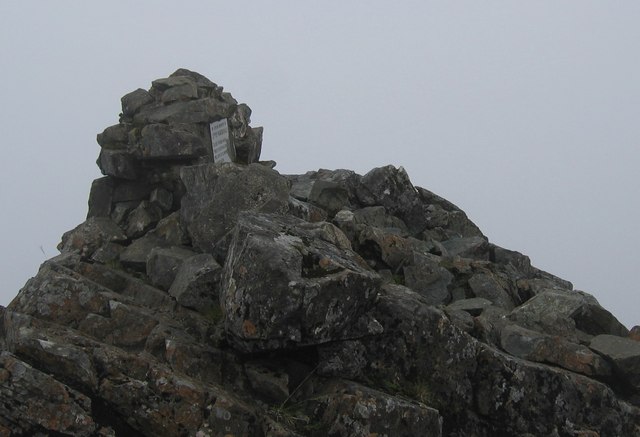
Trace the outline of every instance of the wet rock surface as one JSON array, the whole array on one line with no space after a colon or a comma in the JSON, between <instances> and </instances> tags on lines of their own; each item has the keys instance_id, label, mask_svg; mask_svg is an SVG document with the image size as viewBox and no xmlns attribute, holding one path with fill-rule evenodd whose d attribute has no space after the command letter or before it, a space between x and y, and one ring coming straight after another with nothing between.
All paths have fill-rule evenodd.
<instances>
[{"instance_id":1,"label":"wet rock surface","mask_svg":"<svg viewBox=\"0 0 640 437\"><path fill-rule=\"evenodd\" d=\"M640 436L640 356L637 327L629 331L589 293L573 290L571 283L532 266L528 256L492 244L458 206L423 188L414 186L404 169L386 165L361 175L349 170L318 170L299 175L280 175L273 161L260 162L263 129L250 127L251 110L204 76L182 68L170 76L153 81L150 90L137 89L123 97L121 120L98 135L100 169L106 175L91 184L87 220L62 236L60 255L45 262L6 308L0 307L0 435L159 436L503 436ZM214 143L233 146L229 156L214 150Z\"/></svg>"}]
</instances>

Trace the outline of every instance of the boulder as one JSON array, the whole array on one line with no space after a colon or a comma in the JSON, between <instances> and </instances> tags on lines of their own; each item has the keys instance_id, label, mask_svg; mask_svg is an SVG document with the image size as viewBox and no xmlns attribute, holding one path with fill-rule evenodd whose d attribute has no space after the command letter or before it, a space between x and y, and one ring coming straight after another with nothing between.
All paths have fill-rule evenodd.
<instances>
[{"instance_id":1,"label":"boulder","mask_svg":"<svg viewBox=\"0 0 640 437\"><path fill-rule=\"evenodd\" d=\"M156 188L151 192L150 197L150 202L157 205L164 211L168 211L172 209L173 205L173 193L165 189L160 188Z\"/></svg>"},{"instance_id":2,"label":"boulder","mask_svg":"<svg viewBox=\"0 0 640 437\"><path fill-rule=\"evenodd\" d=\"M357 236L357 246L360 252L365 256L367 260L377 261L381 261L383 264L376 269L388 268L395 272L399 271L403 265L407 263L412 251L411 242L396 233L392 230L388 230L364 225L357 225L355 229Z\"/></svg>"},{"instance_id":3,"label":"boulder","mask_svg":"<svg viewBox=\"0 0 640 437\"><path fill-rule=\"evenodd\" d=\"M188 100L198 98L198 87L195 80L188 76L172 76L168 78L154 80L152 83L152 87L161 92L161 96L160 100L165 103L169 103L178 100Z\"/></svg>"},{"instance_id":4,"label":"boulder","mask_svg":"<svg viewBox=\"0 0 640 437\"><path fill-rule=\"evenodd\" d=\"M442 245L446 251L446 255L452 257L457 256L479 260L489 260L489 245L485 237L475 236L473 237L453 238L442 242Z\"/></svg>"},{"instance_id":5,"label":"boulder","mask_svg":"<svg viewBox=\"0 0 640 437\"><path fill-rule=\"evenodd\" d=\"M109 176L100 178L94 180L91 185L88 203L88 208L87 219L93 217L110 217L112 206L113 180Z\"/></svg>"},{"instance_id":6,"label":"boulder","mask_svg":"<svg viewBox=\"0 0 640 437\"><path fill-rule=\"evenodd\" d=\"M92 254L103 245L112 242L125 242L129 238L123 232L121 228L109 218L105 217L90 217L83 223L72 230L67 232L62 236L62 240L58 245L58 249L62 252L71 252L80 254L84 258L90 258Z\"/></svg>"},{"instance_id":7,"label":"boulder","mask_svg":"<svg viewBox=\"0 0 640 437\"><path fill-rule=\"evenodd\" d=\"M501 331L501 347L510 354L530 361L554 364L569 370L589 376L607 377L611 375L611 368L605 360L585 346L566 341L560 337L554 337L533 331L514 325L507 325Z\"/></svg>"},{"instance_id":8,"label":"boulder","mask_svg":"<svg viewBox=\"0 0 640 437\"><path fill-rule=\"evenodd\" d=\"M362 186L358 197L364 206L384 206L392 214L403 220L412 234L416 235L427 228L427 217L424 204L422 203L417 190L413 185L403 167L396 168L392 166L386 166L371 170L362 177Z\"/></svg>"},{"instance_id":9,"label":"boulder","mask_svg":"<svg viewBox=\"0 0 640 437\"><path fill-rule=\"evenodd\" d=\"M153 97L145 90L140 88L123 96L121 100L123 116L131 117L134 115L142 108L147 105L151 104L154 100Z\"/></svg>"},{"instance_id":10,"label":"boulder","mask_svg":"<svg viewBox=\"0 0 640 437\"><path fill-rule=\"evenodd\" d=\"M129 123L120 123L115 125L108 127L101 133L97 135L97 141L102 149L126 149L128 144L129 133L132 127Z\"/></svg>"},{"instance_id":11,"label":"boulder","mask_svg":"<svg viewBox=\"0 0 640 437\"><path fill-rule=\"evenodd\" d=\"M578 291L572 292L551 289L541 292L525 303L514 310L510 315L510 319L523 327L551 335L561 335L574 340L577 336L576 329L591 335L608 334L622 336L626 336L628 332L627 328L605 309L601 307L595 298L587 293Z\"/></svg>"},{"instance_id":12,"label":"boulder","mask_svg":"<svg viewBox=\"0 0 640 437\"><path fill-rule=\"evenodd\" d=\"M443 198L428 190L421 187L415 187L418 193L421 201L426 207L424 209L427 223L424 238L435 238L439 240L446 240L451 238L484 237L481 231L467 216L460 208Z\"/></svg>"},{"instance_id":13,"label":"boulder","mask_svg":"<svg viewBox=\"0 0 640 437\"><path fill-rule=\"evenodd\" d=\"M169 126L165 124L157 123L145 125L141 132L140 147L141 159L190 159L208 154L201 137L179 126Z\"/></svg>"},{"instance_id":14,"label":"boulder","mask_svg":"<svg viewBox=\"0 0 640 437\"><path fill-rule=\"evenodd\" d=\"M309 194L308 200L312 203L320 207L328 212L329 216L332 216L346 205L348 204L349 199L347 190L335 182L324 180L316 180L313 185Z\"/></svg>"},{"instance_id":15,"label":"boulder","mask_svg":"<svg viewBox=\"0 0 640 437\"><path fill-rule=\"evenodd\" d=\"M355 223L392 231L404 236L408 236L408 231L405 223L400 219L388 213L385 207L381 206L375 206L358 209L353 212Z\"/></svg>"},{"instance_id":16,"label":"boulder","mask_svg":"<svg viewBox=\"0 0 640 437\"><path fill-rule=\"evenodd\" d=\"M163 215L161 209L157 204L147 201L141 201L139 205L128 214L127 219L126 233L129 238L137 238L143 236L149 230L159 222Z\"/></svg>"},{"instance_id":17,"label":"boulder","mask_svg":"<svg viewBox=\"0 0 640 437\"><path fill-rule=\"evenodd\" d=\"M197 254L182 260L169 290L169 294L174 297L179 304L196 310L206 314L212 311L218 311L219 305L219 291L222 268L210 254Z\"/></svg>"},{"instance_id":18,"label":"boulder","mask_svg":"<svg viewBox=\"0 0 640 437\"><path fill-rule=\"evenodd\" d=\"M451 295L448 288L453 279L453 275L439 263L440 259L436 255L415 253L407 265L403 267L405 285L423 296L428 303L432 305L447 304L451 299Z\"/></svg>"},{"instance_id":19,"label":"boulder","mask_svg":"<svg viewBox=\"0 0 640 437\"><path fill-rule=\"evenodd\" d=\"M631 339L606 334L602 334L593 338L588 347L603 356L613 364L615 370L624 380L626 384L630 384L636 391L640 389L640 343Z\"/></svg>"},{"instance_id":20,"label":"boulder","mask_svg":"<svg viewBox=\"0 0 640 437\"><path fill-rule=\"evenodd\" d=\"M306 221L313 222L318 222L327 220L328 216L326 211L319 207L306 202L301 201L291 196L289 197L288 208L289 214L293 215Z\"/></svg>"},{"instance_id":21,"label":"boulder","mask_svg":"<svg viewBox=\"0 0 640 437\"><path fill-rule=\"evenodd\" d=\"M227 163L220 164L206 164L182 168L181 177L186 189L186 194L182 201L181 218L186 227L194 245L202 251L213 252L213 246L234 227L238 214L243 211L252 211L270 213L283 213L288 210L289 186L287 180L275 171L258 164L243 166Z\"/></svg>"},{"instance_id":22,"label":"boulder","mask_svg":"<svg viewBox=\"0 0 640 437\"><path fill-rule=\"evenodd\" d=\"M125 266L141 272L145 272L148 258L152 250L156 248L163 248L171 245L165 240L154 235L146 235L132 242L120 255L120 262Z\"/></svg>"},{"instance_id":23,"label":"boulder","mask_svg":"<svg viewBox=\"0 0 640 437\"><path fill-rule=\"evenodd\" d=\"M475 297L487 299L492 302L493 305L510 310L514 309L514 303L509 293L495 275L488 273L476 273L467 281Z\"/></svg>"},{"instance_id":24,"label":"boulder","mask_svg":"<svg viewBox=\"0 0 640 437\"><path fill-rule=\"evenodd\" d=\"M250 352L296 347L370 335L379 331L379 324L366 313L376 297L380 278L369 270L361 258L351 250L334 245L335 236L330 234L319 224L311 224L292 217L269 214L245 213L239 216L225 265L221 294L221 300L225 316L225 327L235 347L240 350Z\"/></svg>"},{"instance_id":25,"label":"boulder","mask_svg":"<svg viewBox=\"0 0 640 437\"><path fill-rule=\"evenodd\" d=\"M190 240L186 230L181 221L180 217L180 213L177 211L170 214L159 221L153 230L149 231L148 235L164 240L168 245L181 246L190 245Z\"/></svg>"},{"instance_id":26,"label":"boulder","mask_svg":"<svg viewBox=\"0 0 640 437\"><path fill-rule=\"evenodd\" d=\"M166 248L155 248L151 250L147 258L146 269L147 275L155 286L164 290L169 290L181 266L185 260L195 255L194 252L185 248L175 246Z\"/></svg>"},{"instance_id":27,"label":"boulder","mask_svg":"<svg viewBox=\"0 0 640 437\"><path fill-rule=\"evenodd\" d=\"M98 158L97 164L103 175L112 176L116 178L127 179L133 180L137 178L138 174L135 158L128 151L116 150L102 149Z\"/></svg>"}]
</instances>

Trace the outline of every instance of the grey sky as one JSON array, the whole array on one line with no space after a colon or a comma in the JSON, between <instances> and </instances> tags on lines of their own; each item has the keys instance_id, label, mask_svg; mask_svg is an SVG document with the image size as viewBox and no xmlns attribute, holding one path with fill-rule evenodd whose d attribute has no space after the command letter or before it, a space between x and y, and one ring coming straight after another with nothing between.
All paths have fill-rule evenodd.
<instances>
[{"instance_id":1,"label":"grey sky","mask_svg":"<svg viewBox=\"0 0 640 437\"><path fill-rule=\"evenodd\" d=\"M637 230L640 153L640 71L640 3L634 1L438 2L425 1L227 2L208 1L86 2L76 1L38 2L22 0L0 2L0 114L1 148L0 304L6 305L43 260L53 256L61 234L84 220L90 181L100 176L95 163L99 150L94 135L118 120L120 96L183 67L200 72L251 106L253 126L264 125L263 159L275 159L281 173L299 173L320 168L348 168L364 173L377 165L404 165L415 184L430 189L460 206L494 243L529 255L535 265L573 282L576 287L592 293L628 327L640 323L637 266L640 235Z\"/></svg>"}]
</instances>

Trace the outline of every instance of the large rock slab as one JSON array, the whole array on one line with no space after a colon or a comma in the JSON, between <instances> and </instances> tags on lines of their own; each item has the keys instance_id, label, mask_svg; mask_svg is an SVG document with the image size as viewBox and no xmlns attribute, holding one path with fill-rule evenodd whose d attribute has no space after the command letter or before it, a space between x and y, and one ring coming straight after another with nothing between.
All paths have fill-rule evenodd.
<instances>
[{"instance_id":1,"label":"large rock slab","mask_svg":"<svg viewBox=\"0 0 640 437\"><path fill-rule=\"evenodd\" d=\"M233 228L238 214L242 211L252 211L270 213L284 213L288 210L289 190L289 182L275 171L259 164L252 164L248 166L226 163L221 164L206 164L182 168L181 177L186 189L186 194L182 200L181 217L195 246L205 252L213 252L215 244Z\"/></svg>"},{"instance_id":2,"label":"large rock slab","mask_svg":"<svg viewBox=\"0 0 640 437\"><path fill-rule=\"evenodd\" d=\"M245 213L239 216L226 261L221 296L221 301L225 315L225 325L235 347L243 351L251 352L303 346L372 334L380 331L377 322L367 314L376 297L380 278L368 268L362 259L350 249L336 245L342 241L347 244L346 237L336 238L336 234L341 232L331 224L332 233L321 224L305 222L293 217L268 214Z\"/></svg>"},{"instance_id":3,"label":"large rock slab","mask_svg":"<svg viewBox=\"0 0 640 437\"><path fill-rule=\"evenodd\" d=\"M318 437L327 435L339 437L366 436L414 436L437 437L442 436L442 420L437 410L416 402L410 401L351 382L340 382L330 385L323 393L316 397L315 401L319 404L316 410L321 415L320 422L322 426L311 434Z\"/></svg>"},{"instance_id":4,"label":"large rock slab","mask_svg":"<svg viewBox=\"0 0 640 437\"><path fill-rule=\"evenodd\" d=\"M557 336L549 336L514 325L507 325L501 331L501 347L510 354L530 361L553 364L575 372L590 376L606 377L611 375L611 368L605 360L585 346L569 342Z\"/></svg>"},{"instance_id":5,"label":"large rock slab","mask_svg":"<svg viewBox=\"0 0 640 437\"><path fill-rule=\"evenodd\" d=\"M588 347L602 355L612 363L617 373L621 375L627 384L631 384L636 390L640 390L640 342L627 338L609 335L597 335L590 343Z\"/></svg>"},{"instance_id":6,"label":"large rock slab","mask_svg":"<svg viewBox=\"0 0 640 437\"><path fill-rule=\"evenodd\" d=\"M170 124L193 123L208 123L225 118L230 117L235 110L235 105L220 100L216 98L211 97L203 99L186 101L180 101L165 105L153 105L145 106L137 113L133 116L134 124L143 125L158 123Z\"/></svg>"},{"instance_id":7,"label":"large rock slab","mask_svg":"<svg viewBox=\"0 0 640 437\"><path fill-rule=\"evenodd\" d=\"M29 280L9 305L7 309L76 328L88 313L92 313L107 316L109 312L109 297L108 290L87 278L78 275L68 268L60 266L53 262L49 261L42 266L37 275Z\"/></svg>"},{"instance_id":8,"label":"large rock slab","mask_svg":"<svg viewBox=\"0 0 640 437\"><path fill-rule=\"evenodd\" d=\"M92 403L89 397L63 384L50 375L37 370L8 352L2 351L0 355L0 396L2 400L0 404L0 435L6 436L19 435L59 435L92 436L97 429L96 424L92 418Z\"/></svg>"},{"instance_id":9,"label":"large rock slab","mask_svg":"<svg viewBox=\"0 0 640 437\"><path fill-rule=\"evenodd\" d=\"M4 326L11 341L10 350L34 360L52 376L45 375L56 384L54 396L38 394L35 388L27 393L33 406L60 405L53 418L65 424L74 421L76 426L98 420L118 425L118 435L183 435L185 430L192 430L194 435L211 430L223 430L232 435L257 435L255 412L232 394L217 386L197 381L171 369L147 354L136 354L102 343L63 326L14 313L9 320L5 314ZM79 379L76 373L89 374L98 381L96 386L90 389L84 384L78 384L83 393L71 391L55 380L68 380L76 383ZM84 411L77 412L64 403L73 403L77 398L86 404ZM90 401L85 392L98 399L103 410L90 408ZM86 433L70 431L66 435L94 435ZM40 378L43 388L48 389L47 381ZM38 412L43 418L49 419L48 413ZM75 351L80 356L75 356L67 351ZM57 345L65 345L65 349L59 349ZM125 328L128 323L122 323L120 327Z\"/></svg>"},{"instance_id":10,"label":"large rock slab","mask_svg":"<svg viewBox=\"0 0 640 437\"><path fill-rule=\"evenodd\" d=\"M601 307L595 298L587 293L578 291L572 292L553 289L549 289L538 294L514 310L508 318L526 328L534 330L551 335L562 335L572 339L576 338L576 329L591 335L608 334L622 336L626 336L628 332L627 328L623 325L608 311Z\"/></svg>"},{"instance_id":11,"label":"large rock slab","mask_svg":"<svg viewBox=\"0 0 640 437\"><path fill-rule=\"evenodd\" d=\"M146 125L141 131L140 150L142 159L187 159L206 155L207 151L200 136L194 134L188 130L180 127L175 127L157 123Z\"/></svg>"}]
</instances>

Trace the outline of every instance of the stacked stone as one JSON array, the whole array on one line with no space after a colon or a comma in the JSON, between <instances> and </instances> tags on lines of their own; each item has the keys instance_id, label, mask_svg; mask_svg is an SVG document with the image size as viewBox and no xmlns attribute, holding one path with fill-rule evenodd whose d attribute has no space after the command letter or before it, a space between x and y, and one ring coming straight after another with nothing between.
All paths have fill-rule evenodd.
<instances>
[{"instance_id":1,"label":"stacked stone","mask_svg":"<svg viewBox=\"0 0 640 437\"><path fill-rule=\"evenodd\" d=\"M134 237L153 225L163 216L179 207L183 191L179 176L179 167L214 161L210 128L210 123L222 120L227 120L230 140L235 150L233 161L242 164L257 162L261 153L262 127L254 128L249 127L251 111L247 104L239 104L231 95L202 75L185 69L179 69L168 77L153 81L150 90L138 89L122 97L122 111L118 124L107 128L96 137L101 150L97 163L105 177L95 180L91 188L88 217L110 217L124 229L129 229L128 237ZM127 222L127 216L145 216L149 223ZM132 214L138 207L143 210Z\"/></svg>"}]
</instances>

